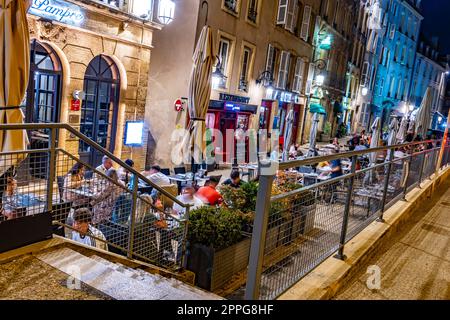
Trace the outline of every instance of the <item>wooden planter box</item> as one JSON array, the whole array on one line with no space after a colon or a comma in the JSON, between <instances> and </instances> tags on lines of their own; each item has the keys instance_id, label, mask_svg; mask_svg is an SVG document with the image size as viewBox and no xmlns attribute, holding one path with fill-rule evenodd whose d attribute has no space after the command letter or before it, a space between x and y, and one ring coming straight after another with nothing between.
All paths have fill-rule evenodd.
<instances>
[{"instance_id":1,"label":"wooden planter box","mask_svg":"<svg viewBox=\"0 0 450 320\"><path fill-rule=\"evenodd\" d=\"M250 254L251 238L246 239L229 247L216 252L213 248L198 244L194 244L190 245L190 253L187 262L187 269L195 273L196 275L196 285L202 288L213 292L221 288L231 280L234 275L247 269Z\"/></svg>"}]
</instances>

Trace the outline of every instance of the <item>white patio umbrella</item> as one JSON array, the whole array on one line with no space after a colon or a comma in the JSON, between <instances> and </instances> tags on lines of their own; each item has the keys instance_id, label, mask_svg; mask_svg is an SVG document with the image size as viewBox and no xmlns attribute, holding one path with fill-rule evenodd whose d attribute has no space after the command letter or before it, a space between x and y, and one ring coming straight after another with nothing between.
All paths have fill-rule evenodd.
<instances>
[{"instance_id":1,"label":"white patio umbrella","mask_svg":"<svg viewBox=\"0 0 450 320\"><path fill-rule=\"evenodd\" d=\"M19 107L24 97L27 88L30 69L30 39L26 13L31 4L30 0L0 0L0 124L19 124L24 122L24 117L23 113ZM0 152L4 153L25 150L28 142L27 135L25 130L10 130L6 131L0 131ZM10 168L21 162L24 158L25 154L10 156L0 156L0 177Z\"/></svg>"},{"instance_id":2,"label":"white patio umbrella","mask_svg":"<svg viewBox=\"0 0 450 320\"><path fill-rule=\"evenodd\" d=\"M183 144L190 149L188 152L190 159L195 160L200 164L203 157L203 152L205 148L204 136L206 129L205 119L209 105L211 90L211 82L213 66L215 61L215 57L212 32L209 26L204 26L199 37L193 57L194 63L191 76L189 90L188 110L190 118L189 127L189 134L184 137ZM186 153L184 158L186 161Z\"/></svg>"},{"instance_id":3,"label":"white patio umbrella","mask_svg":"<svg viewBox=\"0 0 450 320\"><path fill-rule=\"evenodd\" d=\"M381 121L380 117L377 117L373 123L371 127L372 132L372 136L371 140L370 149L376 148L379 146L379 142L381 130ZM371 170L367 172L367 173L364 180L365 184L370 183L370 184L374 183L375 177L375 171ZM377 154L378 153L374 152L369 154L370 167L371 166L375 166L377 158Z\"/></svg>"},{"instance_id":4,"label":"white patio umbrella","mask_svg":"<svg viewBox=\"0 0 450 320\"><path fill-rule=\"evenodd\" d=\"M370 148L376 148L379 146L379 142L381 130L381 121L380 117L377 117L371 127L372 133ZM376 164L376 160L377 154L376 152L369 154L369 158L371 165L372 165Z\"/></svg>"},{"instance_id":5,"label":"white patio umbrella","mask_svg":"<svg viewBox=\"0 0 450 320\"><path fill-rule=\"evenodd\" d=\"M415 122L415 131L416 135L421 135L422 139L426 139L427 133L431 123L432 101L433 101L432 90L430 87L428 87L425 94L420 107L416 115Z\"/></svg>"},{"instance_id":6,"label":"white patio umbrella","mask_svg":"<svg viewBox=\"0 0 450 320\"><path fill-rule=\"evenodd\" d=\"M317 135L318 125L320 121L319 119L319 115L318 113L314 113L311 126L309 140L309 149L307 157L314 157L315 155L316 145Z\"/></svg>"},{"instance_id":7,"label":"white patio umbrella","mask_svg":"<svg viewBox=\"0 0 450 320\"><path fill-rule=\"evenodd\" d=\"M387 140L388 146L393 146L397 144L397 135L399 128L399 123L397 118L395 117L394 117L391 122L389 126L389 130L388 141ZM387 159L388 161L392 160L391 157L391 153L389 150Z\"/></svg>"},{"instance_id":8,"label":"white patio umbrella","mask_svg":"<svg viewBox=\"0 0 450 320\"><path fill-rule=\"evenodd\" d=\"M295 116L294 115L294 111L291 109L288 113L286 117L286 125L284 135L284 140L283 157L283 161L287 161L289 158L289 154L290 142L292 138L292 130Z\"/></svg>"}]
</instances>

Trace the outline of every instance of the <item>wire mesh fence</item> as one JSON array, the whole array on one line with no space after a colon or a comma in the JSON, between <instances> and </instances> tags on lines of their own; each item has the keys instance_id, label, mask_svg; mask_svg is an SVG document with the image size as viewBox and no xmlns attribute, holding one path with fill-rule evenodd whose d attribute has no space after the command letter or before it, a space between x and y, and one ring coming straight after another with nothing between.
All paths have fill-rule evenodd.
<instances>
[{"instance_id":1,"label":"wire mesh fence","mask_svg":"<svg viewBox=\"0 0 450 320\"><path fill-rule=\"evenodd\" d=\"M370 151L352 153L319 158L295 161L291 163L281 164L281 168L273 178L262 175L259 179L273 179L272 188L269 192L271 196L270 206L267 210L268 220L263 236L253 234L254 241L264 240L262 265L250 262L247 289L246 297L267 300L276 298L327 258L337 252L336 258L344 258L344 245L377 219L382 219L384 211L397 201L405 197L407 192L420 185L422 181L435 173L441 148L438 141L415 142L396 148L380 148L371 155ZM449 147L444 151L443 164L448 162ZM251 273L260 268L261 276L253 277L259 273ZM267 192L260 190L259 197ZM252 249L259 247L252 244ZM253 286L254 278L257 284ZM272 180L267 180L269 185Z\"/></svg>"},{"instance_id":2,"label":"wire mesh fence","mask_svg":"<svg viewBox=\"0 0 450 320\"><path fill-rule=\"evenodd\" d=\"M0 222L43 213L50 211L55 224L54 229L56 234L87 245L151 263L169 269L179 269L183 265L187 227L188 207L178 202L178 212L172 211L178 192L178 186L159 187L118 159L114 160L104 152L104 164L96 168L64 150L56 148L55 140L49 140L49 148L0 154L0 197L1 205ZM86 138L85 143L95 145Z\"/></svg>"}]
</instances>

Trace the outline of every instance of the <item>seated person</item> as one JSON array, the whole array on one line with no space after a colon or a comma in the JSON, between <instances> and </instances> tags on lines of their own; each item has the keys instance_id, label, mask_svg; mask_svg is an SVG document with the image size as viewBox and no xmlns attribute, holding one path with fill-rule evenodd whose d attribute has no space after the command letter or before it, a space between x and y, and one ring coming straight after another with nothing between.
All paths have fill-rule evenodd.
<instances>
[{"instance_id":1,"label":"seated person","mask_svg":"<svg viewBox=\"0 0 450 320\"><path fill-rule=\"evenodd\" d=\"M64 201L68 202L72 202L76 205L81 205L86 203L87 199L79 194L73 192L73 190L78 190L82 188L85 182L84 177L85 168L83 164L77 163L70 171L66 177L64 181Z\"/></svg>"},{"instance_id":2,"label":"seated person","mask_svg":"<svg viewBox=\"0 0 450 320\"><path fill-rule=\"evenodd\" d=\"M132 174L127 170L125 168L121 167L118 171L117 173L118 173L119 180L124 183L125 186L128 186L132 178ZM133 168L134 166L134 161L130 159L127 159L124 163Z\"/></svg>"},{"instance_id":3,"label":"seated person","mask_svg":"<svg viewBox=\"0 0 450 320\"><path fill-rule=\"evenodd\" d=\"M191 205L190 210L194 210L204 205L203 201L199 199L195 196L195 189L192 185L188 185L183 188L182 193L181 195L177 196L177 200L185 204L187 204ZM181 217L183 217L187 209L183 207L176 203L173 206L173 211Z\"/></svg>"},{"instance_id":4,"label":"seated person","mask_svg":"<svg viewBox=\"0 0 450 320\"><path fill-rule=\"evenodd\" d=\"M223 182L223 185L232 187L233 188L240 188L243 184L244 183L241 179L240 176L240 172L237 170L233 170L230 175L230 178Z\"/></svg>"},{"instance_id":5,"label":"seated person","mask_svg":"<svg viewBox=\"0 0 450 320\"><path fill-rule=\"evenodd\" d=\"M330 178L333 179L342 176L343 174L342 168L341 161L340 159L336 159L331 161L330 162L331 171L329 171ZM337 149L334 149L332 152L333 154L337 154L339 153Z\"/></svg>"},{"instance_id":6,"label":"seated person","mask_svg":"<svg viewBox=\"0 0 450 320\"><path fill-rule=\"evenodd\" d=\"M94 225L111 220L116 201L123 192L123 189L119 186L120 182L119 181L117 172L114 168L110 168L106 173L106 176L112 180L112 181L105 179L102 190L98 190L92 199L91 204L92 205L93 217L92 221Z\"/></svg>"},{"instance_id":7,"label":"seated person","mask_svg":"<svg viewBox=\"0 0 450 320\"><path fill-rule=\"evenodd\" d=\"M104 156L102 159L102 164L96 168L96 172L97 171L106 175L106 173L109 169L113 167L113 162L108 156ZM104 177L99 174L95 172L94 173L93 177L94 187L102 189L103 187L102 185L105 181Z\"/></svg>"},{"instance_id":8,"label":"seated person","mask_svg":"<svg viewBox=\"0 0 450 320\"><path fill-rule=\"evenodd\" d=\"M170 180L166 175L161 172L161 167L157 165L153 165L147 175L145 175L148 179L156 185L161 187L163 186L167 186L171 184Z\"/></svg>"},{"instance_id":9,"label":"seated person","mask_svg":"<svg viewBox=\"0 0 450 320\"><path fill-rule=\"evenodd\" d=\"M360 140L359 145L356 146L354 150L355 151L363 151L368 149L365 144L364 140Z\"/></svg>"},{"instance_id":10,"label":"seated person","mask_svg":"<svg viewBox=\"0 0 450 320\"><path fill-rule=\"evenodd\" d=\"M222 197L218 191L216 189L218 185L221 182L215 177L211 177L211 179L210 180L206 182L205 186L200 188L197 193L196 196L198 198L205 204L212 205L217 205L221 203L222 201Z\"/></svg>"},{"instance_id":11,"label":"seated person","mask_svg":"<svg viewBox=\"0 0 450 320\"><path fill-rule=\"evenodd\" d=\"M300 149L300 145L298 144L293 144L290 148L289 153L289 157L293 159L296 159L298 157L303 156L303 154Z\"/></svg>"},{"instance_id":12,"label":"seated person","mask_svg":"<svg viewBox=\"0 0 450 320\"><path fill-rule=\"evenodd\" d=\"M86 208L81 208L76 210L73 215L73 227L74 231L71 232L70 239L79 243L107 251L108 250L105 237L102 232L97 229L91 225L92 219L92 214L90 210Z\"/></svg>"}]
</instances>

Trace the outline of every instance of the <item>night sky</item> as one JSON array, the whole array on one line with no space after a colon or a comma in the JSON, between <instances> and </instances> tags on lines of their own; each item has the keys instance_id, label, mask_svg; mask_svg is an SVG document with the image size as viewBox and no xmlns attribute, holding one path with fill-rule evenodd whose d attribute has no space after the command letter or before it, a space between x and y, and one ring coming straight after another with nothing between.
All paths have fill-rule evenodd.
<instances>
[{"instance_id":1,"label":"night sky","mask_svg":"<svg viewBox=\"0 0 450 320\"><path fill-rule=\"evenodd\" d=\"M438 36L440 40L441 51L444 53L450 54L450 0L422 0L422 6L423 14L425 18L422 25L422 30L426 36Z\"/></svg>"}]
</instances>

